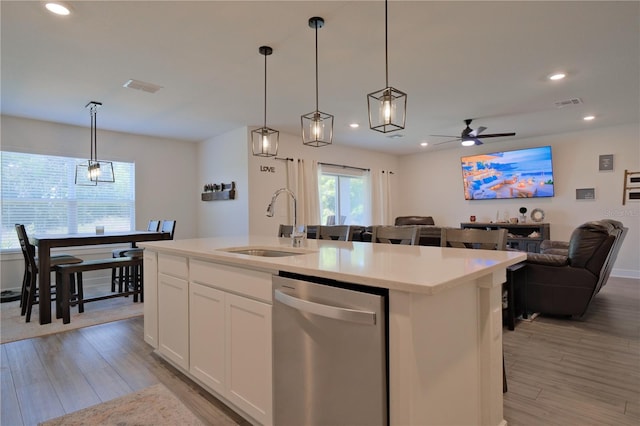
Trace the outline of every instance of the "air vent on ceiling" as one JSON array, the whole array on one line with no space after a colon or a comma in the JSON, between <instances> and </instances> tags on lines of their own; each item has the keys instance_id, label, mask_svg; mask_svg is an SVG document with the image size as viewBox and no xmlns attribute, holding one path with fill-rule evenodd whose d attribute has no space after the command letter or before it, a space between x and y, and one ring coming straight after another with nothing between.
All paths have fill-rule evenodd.
<instances>
[{"instance_id":1,"label":"air vent on ceiling","mask_svg":"<svg viewBox=\"0 0 640 426\"><path fill-rule=\"evenodd\" d=\"M555 106L558 108L563 108L569 106L578 105L583 103L583 101L579 98L570 98L572 99L568 99L555 102Z\"/></svg>"},{"instance_id":2,"label":"air vent on ceiling","mask_svg":"<svg viewBox=\"0 0 640 426\"><path fill-rule=\"evenodd\" d=\"M152 83L150 83L133 79L129 79L123 86L124 87L132 89L141 90L150 93L155 93L163 87Z\"/></svg>"}]
</instances>

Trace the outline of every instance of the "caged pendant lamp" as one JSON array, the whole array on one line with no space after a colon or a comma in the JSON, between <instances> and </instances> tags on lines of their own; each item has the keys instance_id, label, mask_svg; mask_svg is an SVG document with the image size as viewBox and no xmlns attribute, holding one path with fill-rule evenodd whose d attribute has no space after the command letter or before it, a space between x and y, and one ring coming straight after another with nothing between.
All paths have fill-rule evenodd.
<instances>
[{"instance_id":1,"label":"caged pendant lamp","mask_svg":"<svg viewBox=\"0 0 640 426\"><path fill-rule=\"evenodd\" d=\"M76 166L75 181L75 185L96 186L98 182L111 183L115 182L112 162L98 160L97 149L97 125L96 123L97 109L103 105L99 102L91 101L85 107L90 109L91 123L90 156L86 163L81 163Z\"/></svg>"},{"instance_id":2,"label":"caged pendant lamp","mask_svg":"<svg viewBox=\"0 0 640 426\"><path fill-rule=\"evenodd\" d=\"M266 126L267 98L267 57L273 53L273 49L268 46L259 46L259 53L264 55L264 119L262 128L256 129L251 132L252 144L252 151L254 156L269 157L277 156L279 140L279 132Z\"/></svg>"},{"instance_id":3,"label":"caged pendant lamp","mask_svg":"<svg viewBox=\"0 0 640 426\"><path fill-rule=\"evenodd\" d=\"M332 144L333 132L333 124L334 116L330 114L319 111L318 106L318 29L324 27L324 19L320 17L311 17L308 22L310 27L315 29L315 60L316 66L315 70L316 74L315 82L316 96L316 110L310 113L301 116L301 120L303 144L308 146L319 147Z\"/></svg>"},{"instance_id":4,"label":"caged pendant lamp","mask_svg":"<svg viewBox=\"0 0 640 426\"><path fill-rule=\"evenodd\" d=\"M386 86L385 88L367 95L369 121L370 129L384 133L400 130L405 128L407 94L390 86L389 87L388 67L388 2L385 0L385 66Z\"/></svg>"}]
</instances>

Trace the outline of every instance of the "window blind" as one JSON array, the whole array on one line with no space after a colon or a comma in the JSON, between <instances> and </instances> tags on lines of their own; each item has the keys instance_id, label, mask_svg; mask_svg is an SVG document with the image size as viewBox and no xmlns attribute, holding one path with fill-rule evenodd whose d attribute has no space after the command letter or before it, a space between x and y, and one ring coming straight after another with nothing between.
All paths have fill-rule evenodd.
<instances>
[{"instance_id":1,"label":"window blind","mask_svg":"<svg viewBox=\"0 0 640 426\"><path fill-rule=\"evenodd\" d=\"M87 160L79 158L1 151L2 229L0 244L1 249L20 248L14 226L18 223L24 224L28 233L48 234L95 232L95 225L104 225L108 231L127 231L135 228L135 163L113 162L114 172L116 178L114 183L100 183L96 186L79 186L74 183L76 165Z\"/></svg>"}]
</instances>

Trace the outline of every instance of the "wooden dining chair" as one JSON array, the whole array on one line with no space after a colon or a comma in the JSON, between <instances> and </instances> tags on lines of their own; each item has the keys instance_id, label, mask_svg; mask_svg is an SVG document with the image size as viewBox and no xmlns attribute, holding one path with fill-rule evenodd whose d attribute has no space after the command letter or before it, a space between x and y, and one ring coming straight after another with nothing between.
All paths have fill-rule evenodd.
<instances>
[{"instance_id":1,"label":"wooden dining chair","mask_svg":"<svg viewBox=\"0 0 640 426\"><path fill-rule=\"evenodd\" d=\"M372 237L371 241L374 243L388 243L408 245L417 245L419 237L419 228L416 226L374 226L372 229Z\"/></svg>"},{"instance_id":2,"label":"wooden dining chair","mask_svg":"<svg viewBox=\"0 0 640 426\"><path fill-rule=\"evenodd\" d=\"M161 224L160 231L164 233L169 233L169 238L167 239L173 240L175 231L176 224L176 220L163 220Z\"/></svg>"},{"instance_id":3,"label":"wooden dining chair","mask_svg":"<svg viewBox=\"0 0 640 426\"><path fill-rule=\"evenodd\" d=\"M352 241L351 227L348 225L333 225L331 226L318 226L317 235L317 239L331 240L348 241Z\"/></svg>"},{"instance_id":4,"label":"wooden dining chair","mask_svg":"<svg viewBox=\"0 0 640 426\"><path fill-rule=\"evenodd\" d=\"M503 229L484 230L482 229L466 229L442 228L441 233L441 247L448 247L474 249L497 250L506 250L507 230ZM506 375L506 369L504 359L504 350L503 352L503 392L507 392L508 389Z\"/></svg>"},{"instance_id":5,"label":"wooden dining chair","mask_svg":"<svg viewBox=\"0 0 640 426\"><path fill-rule=\"evenodd\" d=\"M111 274L111 292L116 292L116 286L117 284L119 293L124 291L124 285L125 273L124 268L113 268ZM126 248L120 248L112 250L112 258L124 257L131 256L125 253L135 252L137 250L143 250L138 248L132 247L128 247ZM160 230L160 220L150 220L147 227L147 231L156 232Z\"/></svg>"},{"instance_id":6,"label":"wooden dining chair","mask_svg":"<svg viewBox=\"0 0 640 426\"><path fill-rule=\"evenodd\" d=\"M51 253L50 257L52 264L76 263L83 260L65 253ZM25 258L25 262L23 278L21 290L20 304L18 305L22 308L24 304L26 295L26 287L29 279L29 266L23 251L23 257ZM16 227L19 226L21 231L25 237L26 243L30 248L31 252L35 253L36 264L38 263L38 259L36 249L29 241L26 229L23 224L15 224ZM23 311L22 315L24 315Z\"/></svg>"},{"instance_id":7,"label":"wooden dining chair","mask_svg":"<svg viewBox=\"0 0 640 426\"><path fill-rule=\"evenodd\" d=\"M29 241L24 225L16 223L15 227L25 263L25 271L23 279L21 298L21 315L25 317L26 322L30 322L30 319L33 305L39 302L38 286L37 282L38 266L38 260L35 254L35 248ZM55 270L58 265L82 263L82 259L74 256L63 254L55 256L51 256L51 269L44 273L49 273ZM72 277L71 290L75 296L76 302L82 299L82 275L79 273ZM56 289L52 288L52 296Z\"/></svg>"}]
</instances>

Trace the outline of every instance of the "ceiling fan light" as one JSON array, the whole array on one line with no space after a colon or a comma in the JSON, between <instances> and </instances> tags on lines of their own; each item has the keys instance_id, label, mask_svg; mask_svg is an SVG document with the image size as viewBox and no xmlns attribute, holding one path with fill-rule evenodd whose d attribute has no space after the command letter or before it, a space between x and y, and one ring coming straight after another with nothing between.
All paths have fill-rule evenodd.
<instances>
[{"instance_id":1,"label":"ceiling fan light","mask_svg":"<svg viewBox=\"0 0 640 426\"><path fill-rule=\"evenodd\" d=\"M475 145L475 141L471 139L466 139L461 141L461 145L466 147Z\"/></svg>"}]
</instances>

